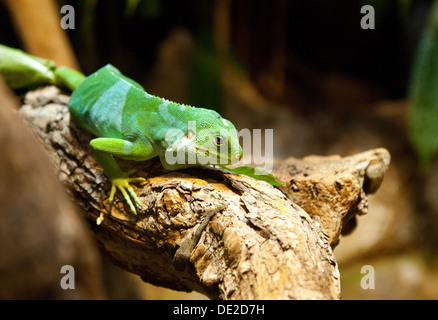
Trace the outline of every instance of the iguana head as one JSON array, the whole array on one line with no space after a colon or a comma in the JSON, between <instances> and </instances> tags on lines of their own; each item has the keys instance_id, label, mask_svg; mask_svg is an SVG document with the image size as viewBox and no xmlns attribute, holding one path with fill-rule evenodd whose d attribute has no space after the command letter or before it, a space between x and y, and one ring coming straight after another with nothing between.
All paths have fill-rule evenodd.
<instances>
[{"instance_id":1,"label":"iguana head","mask_svg":"<svg viewBox=\"0 0 438 320\"><path fill-rule=\"evenodd\" d=\"M207 161L211 164L218 164L227 165L239 162L242 156L242 149L239 143L237 132L233 124L229 121L212 112L212 113L204 115L204 117L196 122L196 131L189 127L188 130L188 136L193 136L193 147L196 151L199 162Z\"/></svg>"},{"instance_id":2,"label":"iguana head","mask_svg":"<svg viewBox=\"0 0 438 320\"><path fill-rule=\"evenodd\" d=\"M228 165L238 163L242 156L242 149L239 143L237 132L234 126L230 121L223 118L216 112L211 110L198 108L193 108L190 117L183 131L174 141L171 146L173 152L172 156L176 157L178 163L202 165L215 164Z\"/></svg>"}]
</instances>

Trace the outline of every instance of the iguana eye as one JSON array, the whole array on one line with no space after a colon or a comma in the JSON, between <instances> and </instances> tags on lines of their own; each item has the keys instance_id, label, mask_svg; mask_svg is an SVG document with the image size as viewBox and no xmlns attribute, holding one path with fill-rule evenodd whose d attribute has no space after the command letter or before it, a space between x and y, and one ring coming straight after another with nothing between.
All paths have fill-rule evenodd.
<instances>
[{"instance_id":1,"label":"iguana eye","mask_svg":"<svg viewBox=\"0 0 438 320\"><path fill-rule=\"evenodd\" d=\"M223 139L220 137L216 137L216 144L220 146L223 144Z\"/></svg>"}]
</instances>

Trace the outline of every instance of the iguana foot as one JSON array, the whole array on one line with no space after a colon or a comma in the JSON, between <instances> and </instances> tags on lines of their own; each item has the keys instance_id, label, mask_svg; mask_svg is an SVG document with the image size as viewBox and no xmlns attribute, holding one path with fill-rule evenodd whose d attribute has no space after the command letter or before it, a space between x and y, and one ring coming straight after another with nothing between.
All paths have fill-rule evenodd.
<instances>
[{"instance_id":1,"label":"iguana foot","mask_svg":"<svg viewBox=\"0 0 438 320\"><path fill-rule=\"evenodd\" d=\"M118 188L120 190L131 210L135 215L137 214L136 210L131 198L140 206L140 202L133 189L130 184L131 183L145 181L145 179L140 177L134 178L129 178L129 176L136 172L136 169L126 172L124 172L122 177L118 178L111 179L112 186L109 199L110 208L112 208L112 204L114 199L114 196Z\"/></svg>"}]
</instances>

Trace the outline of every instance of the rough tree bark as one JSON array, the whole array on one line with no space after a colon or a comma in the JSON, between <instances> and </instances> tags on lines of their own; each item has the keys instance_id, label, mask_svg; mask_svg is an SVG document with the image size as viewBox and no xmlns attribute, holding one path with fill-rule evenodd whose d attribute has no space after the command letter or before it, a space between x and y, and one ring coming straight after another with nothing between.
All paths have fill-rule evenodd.
<instances>
[{"instance_id":1,"label":"rough tree bark","mask_svg":"<svg viewBox=\"0 0 438 320\"><path fill-rule=\"evenodd\" d=\"M314 219L318 218L329 238L329 242L333 248L337 245L341 234L345 235L351 232L356 225L356 216L366 214L368 210L368 202L366 194L371 194L377 191L381 184L385 173L388 169L390 161L390 155L386 149L380 148L343 158L335 155L326 157L310 156L300 159L290 158L275 165L275 176L286 184L279 188L293 201L306 211Z\"/></svg>"},{"instance_id":2,"label":"rough tree bark","mask_svg":"<svg viewBox=\"0 0 438 320\"><path fill-rule=\"evenodd\" d=\"M137 216L131 215L129 209L119 197L108 215L109 182L94 157L88 143L91 136L71 123L67 105L69 99L52 86L28 94L20 112L44 143L61 179L75 201L82 209L101 247L111 260L123 268L140 276L144 281L174 289L188 291L195 290L215 299L340 299L339 274L330 244L336 244L343 225L357 212L364 212L366 207L365 192L376 190L389 164L389 154L382 148L348 158L318 157L300 160L290 159L278 165L278 178L286 182L281 191L263 182L209 167L171 172L165 171L156 160L144 162L119 161L123 169L138 168L137 175L147 179L134 187L141 201ZM292 197L309 210L314 219L285 195ZM200 236L194 247L186 246L195 235ZM96 220L103 212L105 217L101 225L96 225ZM189 261L174 258L184 256L184 250L189 253Z\"/></svg>"}]
</instances>

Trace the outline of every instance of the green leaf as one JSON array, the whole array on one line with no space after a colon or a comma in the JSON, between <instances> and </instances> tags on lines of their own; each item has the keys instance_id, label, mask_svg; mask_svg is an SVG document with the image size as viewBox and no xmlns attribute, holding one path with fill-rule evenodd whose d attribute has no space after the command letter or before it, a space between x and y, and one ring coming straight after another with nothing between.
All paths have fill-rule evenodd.
<instances>
[{"instance_id":1,"label":"green leaf","mask_svg":"<svg viewBox=\"0 0 438 320\"><path fill-rule=\"evenodd\" d=\"M285 184L278 181L277 181L275 177L270 173L269 173L263 169L250 166L241 166L233 169L225 167L226 166L220 165L218 166L222 168L222 169L227 170L234 173L241 174L251 177L255 179L267 182L274 186L278 186L283 185Z\"/></svg>"},{"instance_id":2,"label":"green leaf","mask_svg":"<svg viewBox=\"0 0 438 320\"><path fill-rule=\"evenodd\" d=\"M422 37L419 44L412 74L410 92L410 97L412 105L409 120L409 132L410 138L418 156L422 167L428 167L431 161L438 149L438 2L435 1L432 11Z\"/></svg>"},{"instance_id":3,"label":"green leaf","mask_svg":"<svg viewBox=\"0 0 438 320\"><path fill-rule=\"evenodd\" d=\"M14 89L22 88L47 84L55 84L56 78L53 72L54 67L54 63L49 60L34 57L18 49L11 48L0 44L0 73L5 79L9 85Z\"/></svg>"}]
</instances>

